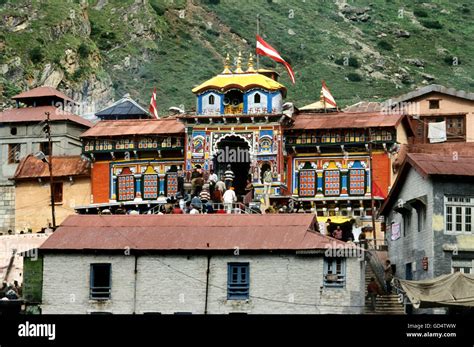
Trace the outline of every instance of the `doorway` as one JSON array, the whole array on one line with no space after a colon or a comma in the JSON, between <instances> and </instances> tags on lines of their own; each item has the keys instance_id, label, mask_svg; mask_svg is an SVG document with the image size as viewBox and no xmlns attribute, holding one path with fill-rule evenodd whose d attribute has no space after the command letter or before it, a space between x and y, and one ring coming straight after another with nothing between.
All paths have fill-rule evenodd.
<instances>
[{"instance_id":1,"label":"doorway","mask_svg":"<svg viewBox=\"0 0 474 347\"><path fill-rule=\"evenodd\" d=\"M214 157L213 160L215 171L219 178L223 177L224 173L227 169L227 165L231 164L231 169L234 173L234 179L233 184L237 196L245 195L245 187L250 168L250 150L248 143L243 139L241 137L232 135L224 138L217 145L217 152Z\"/></svg>"}]
</instances>

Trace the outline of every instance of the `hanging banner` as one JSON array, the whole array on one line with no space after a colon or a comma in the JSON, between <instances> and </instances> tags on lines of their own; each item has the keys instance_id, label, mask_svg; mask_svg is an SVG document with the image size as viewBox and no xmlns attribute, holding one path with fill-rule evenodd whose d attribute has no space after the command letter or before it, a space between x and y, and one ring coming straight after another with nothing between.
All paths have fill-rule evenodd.
<instances>
[{"instance_id":1,"label":"hanging banner","mask_svg":"<svg viewBox=\"0 0 474 347\"><path fill-rule=\"evenodd\" d=\"M399 239L401 235L400 223L394 223L392 224L391 225L391 240L393 241Z\"/></svg>"}]
</instances>

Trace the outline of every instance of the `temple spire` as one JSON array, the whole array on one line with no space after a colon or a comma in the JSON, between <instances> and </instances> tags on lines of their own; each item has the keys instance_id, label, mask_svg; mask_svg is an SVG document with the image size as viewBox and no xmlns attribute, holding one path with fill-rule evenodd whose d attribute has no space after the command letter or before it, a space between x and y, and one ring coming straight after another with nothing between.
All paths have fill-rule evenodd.
<instances>
[{"instance_id":1,"label":"temple spire","mask_svg":"<svg viewBox=\"0 0 474 347\"><path fill-rule=\"evenodd\" d=\"M229 53L227 53L224 63L224 69L222 73L223 74L229 74L231 73L230 66L230 57Z\"/></svg>"},{"instance_id":2,"label":"temple spire","mask_svg":"<svg viewBox=\"0 0 474 347\"><path fill-rule=\"evenodd\" d=\"M248 65L247 63L248 69L247 67L247 72L256 72L256 70L254 68L253 60L253 56L251 52L249 55Z\"/></svg>"},{"instance_id":3,"label":"temple spire","mask_svg":"<svg viewBox=\"0 0 474 347\"><path fill-rule=\"evenodd\" d=\"M237 61L236 70L233 72L238 73L243 73L244 71L242 69L242 56L240 51L239 50Z\"/></svg>"}]
</instances>

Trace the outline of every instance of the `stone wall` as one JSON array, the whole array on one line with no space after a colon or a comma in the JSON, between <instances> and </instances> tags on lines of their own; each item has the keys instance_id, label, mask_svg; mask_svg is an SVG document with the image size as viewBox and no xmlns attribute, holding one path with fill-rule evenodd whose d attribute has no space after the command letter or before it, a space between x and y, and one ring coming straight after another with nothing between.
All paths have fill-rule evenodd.
<instances>
[{"instance_id":1,"label":"stone wall","mask_svg":"<svg viewBox=\"0 0 474 347\"><path fill-rule=\"evenodd\" d=\"M13 185L6 183L0 183L0 234L7 234L9 230L15 231L15 188Z\"/></svg>"},{"instance_id":2,"label":"stone wall","mask_svg":"<svg viewBox=\"0 0 474 347\"><path fill-rule=\"evenodd\" d=\"M43 313L84 314L98 311L119 314L158 312L169 314L180 312L204 314L205 306L207 255L148 255L144 256L122 255L58 255L48 254L44 256ZM364 305L364 263L355 258L348 258L346 262L346 282L344 288L324 288L323 283L323 258L319 256L297 256L293 254L279 254L265 255L214 255L210 257L209 269L208 314L225 314L235 312L259 314L272 313L310 313L314 314L327 313L361 313ZM227 262L250 262L250 296L248 300L227 300ZM112 264L112 288L111 299L103 302L89 299L90 263L106 262ZM134 272L136 258L137 264L136 280Z\"/></svg>"}]
</instances>

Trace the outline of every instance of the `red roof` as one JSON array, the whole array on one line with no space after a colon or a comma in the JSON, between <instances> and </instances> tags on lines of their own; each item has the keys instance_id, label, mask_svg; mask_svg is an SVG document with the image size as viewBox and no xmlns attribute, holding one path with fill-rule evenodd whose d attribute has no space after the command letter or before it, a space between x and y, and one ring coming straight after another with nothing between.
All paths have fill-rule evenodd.
<instances>
[{"instance_id":1,"label":"red roof","mask_svg":"<svg viewBox=\"0 0 474 347\"><path fill-rule=\"evenodd\" d=\"M416 144L412 144L408 145L408 153L429 153L439 155L447 155L451 156L455 152L460 156L470 156L474 157L474 142L446 142L442 143L436 143Z\"/></svg>"},{"instance_id":2,"label":"red roof","mask_svg":"<svg viewBox=\"0 0 474 347\"><path fill-rule=\"evenodd\" d=\"M44 112L49 112L51 121L69 121L80 124L87 127L91 127L93 123L79 116L66 111L64 111L53 106L40 106L38 107L33 107L15 108L6 110L0 114L0 123L17 122L38 122L43 121L47 118Z\"/></svg>"},{"instance_id":3,"label":"red roof","mask_svg":"<svg viewBox=\"0 0 474 347\"><path fill-rule=\"evenodd\" d=\"M38 87L21 93L12 97L13 100L17 100L21 101L21 99L39 98L42 97L56 97L70 102L74 102L73 100L64 94L60 92L54 88L50 87L45 86L41 87Z\"/></svg>"},{"instance_id":4,"label":"red roof","mask_svg":"<svg viewBox=\"0 0 474 347\"><path fill-rule=\"evenodd\" d=\"M405 116L398 114L386 114L377 112L373 113L352 113L340 112L332 113L300 113L294 116L293 115L294 124L287 129L302 130L333 129L357 128L380 127L394 127L398 126Z\"/></svg>"},{"instance_id":5,"label":"red roof","mask_svg":"<svg viewBox=\"0 0 474 347\"><path fill-rule=\"evenodd\" d=\"M432 175L442 175L465 176L474 176L474 157L470 156L450 155L441 155L437 153L409 153L407 156L407 162L418 172L425 177Z\"/></svg>"},{"instance_id":6,"label":"red roof","mask_svg":"<svg viewBox=\"0 0 474 347\"><path fill-rule=\"evenodd\" d=\"M378 214L383 214L391 208L397 199L398 195L404 184L409 168L412 168L425 178L432 176L452 176L452 182L456 182L457 177L470 177L474 176L474 156L467 156L459 152L455 154L452 152L448 155L439 148L460 148L471 144L460 144L440 147L431 145L433 149L428 146L419 147L418 144L416 147L419 151L421 147L426 151L431 150L431 153L408 153L400 171L387 198L381 208Z\"/></svg>"},{"instance_id":7,"label":"red roof","mask_svg":"<svg viewBox=\"0 0 474 347\"><path fill-rule=\"evenodd\" d=\"M90 176L90 166L89 161L81 159L81 156L52 156L52 169L54 177L77 176ZM16 170L14 178L16 180L49 177L49 171L48 164L38 159L30 154L21 160Z\"/></svg>"},{"instance_id":8,"label":"red roof","mask_svg":"<svg viewBox=\"0 0 474 347\"><path fill-rule=\"evenodd\" d=\"M145 119L123 120L106 120L98 122L90 129L84 133L83 133L81 137L91 137L114 136L141 135L170 134L179 134L184 133L184 125L175 117L167 117L169 118L157 119Z\"/></svg>"},{"instance_id":9,"label":"red roof","mask_svg":"<svg viewBox=\"0 0 474 347\"><path fill-rule=\"evenodd\" d=\"M313 231L316 221L315 216L310 214L274 214L260 215L213 214L209 215L73 215L68 217L40 248L42 250L122 250L127 247L137 250L187 251L196 250L204 251L209 250L233 250L237 247L241 250L298 250L325 249L327 245L332 245L335 240ZM348 245L340 241L336 241L342 244Z\"/></svg>"}]
</instances>

